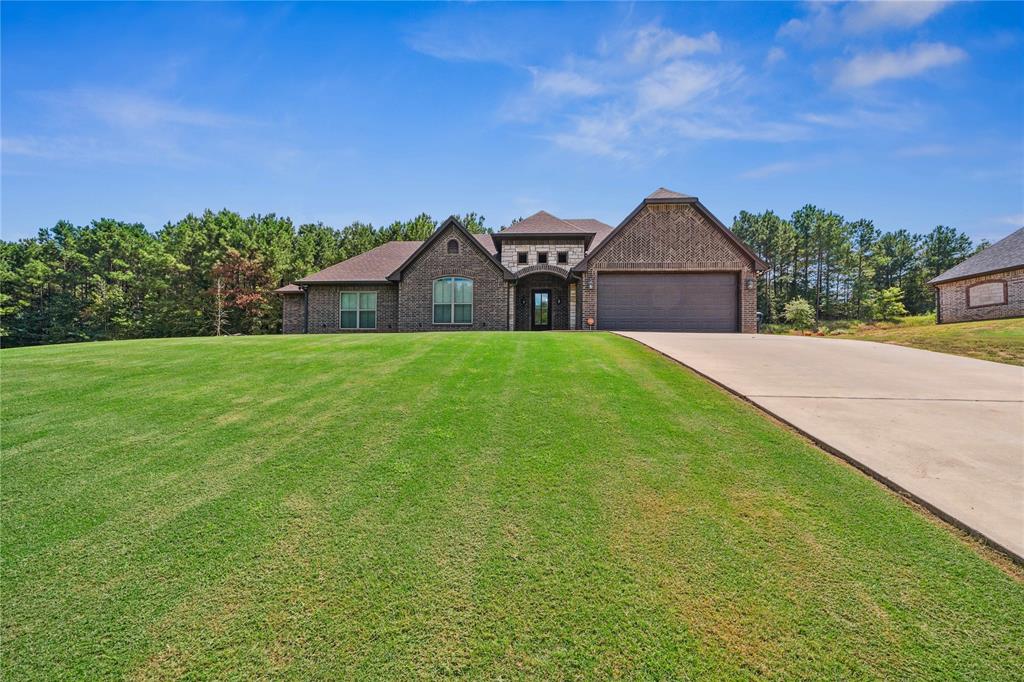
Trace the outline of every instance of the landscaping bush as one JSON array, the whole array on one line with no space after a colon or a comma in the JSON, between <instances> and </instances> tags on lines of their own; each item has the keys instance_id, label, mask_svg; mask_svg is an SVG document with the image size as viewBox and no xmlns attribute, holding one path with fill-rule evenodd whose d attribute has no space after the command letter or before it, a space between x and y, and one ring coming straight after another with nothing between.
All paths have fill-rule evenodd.
<instances>
[{"instance_id":1,"label":"landscaping bush","mask_svg":"<svg viewBox=\"0 0 1024 682\"><path fill-rule=\"evenodd\" d=\"M787 322L796 329L810 329L814 327L816 321L813 307L805 300L801 298L796 298L786 303L783 312L783 316Z\"/></svg>"}]
</instances>

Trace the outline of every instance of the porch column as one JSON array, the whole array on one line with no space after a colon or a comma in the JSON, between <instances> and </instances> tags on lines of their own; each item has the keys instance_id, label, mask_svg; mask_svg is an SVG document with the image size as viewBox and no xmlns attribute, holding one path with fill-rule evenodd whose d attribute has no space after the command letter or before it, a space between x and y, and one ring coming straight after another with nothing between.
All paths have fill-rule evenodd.
<instances>
[{"instance_id":1,"label":"porch column","mask_svg":"<svg viewBox=\"0 0 1024 682\"><path fill-rule=\"evenodd\" d=\"M569 283L568 305L569 303L569 324L568 328L572 330L576 329L576 283Z\"/></svg>"},{"instance_id":2,"label":"porch column","mask_svg":"<svg viewBox=\"0 0 1024 682\"><path fill-rule=\"evenodd\" d=\"M515 282L510 282L508 289L508 331L515 331Z\"/></svg>"}]
</instances>

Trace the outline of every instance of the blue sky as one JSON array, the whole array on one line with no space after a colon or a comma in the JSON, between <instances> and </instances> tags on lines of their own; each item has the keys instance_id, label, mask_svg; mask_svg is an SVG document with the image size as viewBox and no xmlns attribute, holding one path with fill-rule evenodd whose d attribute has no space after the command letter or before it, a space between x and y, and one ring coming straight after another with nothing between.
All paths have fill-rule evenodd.
<instances>
[{"instance_id":1,"label":"blue sky","mask_svg":"<svg viewBox=\"0 0 1024 682\"><path fill-rule=\"evenodd\" d=\"M356 219L381 224L427 211L436 217L476 210L494 227L542 208L562 217L594 217L616 225L646 194L661 185L697 196L727 224L739 210L789 212L810 202L853 218L867 217L884 229L928 230L937 224L951 224L979 238L997 239L1024 223L1024 3L715 4L36 4L4 2L2 6L2 232L5 239L29 236L63 218L80 224L101 216L144 222L150 229L205 208L285 214L299 222L320 221L340 227Z\"/></svg>"}]
</instances>

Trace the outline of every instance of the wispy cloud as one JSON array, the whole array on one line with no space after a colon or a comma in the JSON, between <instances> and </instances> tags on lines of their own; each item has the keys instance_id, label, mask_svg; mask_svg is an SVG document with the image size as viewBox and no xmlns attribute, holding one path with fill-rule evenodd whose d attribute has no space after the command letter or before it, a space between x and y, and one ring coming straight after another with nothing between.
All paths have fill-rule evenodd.
<instances>
[{"instance_id":1,"label":"wispy cloud","mask_svg":"<svg viewBox=\"0 0 1024 682\"><path fill-rule=\"evenodd\" d=\"M785 60L787 56L786 51L782 48L778 46L773 46L768 52L765 58L765 65L770 67Z\"/></svg>"},{"instance_id":2,"label":"wispy cloud","mask_svg":"<svg viewBox=\"0 0 1024 682\"><path fill-rule=\"evenodd\" d=\"M223 127L240 123L240 118L204 109L187 106L135 92L88 88L77 88L67 91L53 91L36 93L37 98L55 107L93 117L111 126L141 129L172 125L203 127Z\"/></svg>"},{"instance_id":3,"label":"wispy cloud","mask_svg":"<svg viewBox=\"0 0 1024 682\"><path fill-rule=\"evenodd\" d=\"M997 220L997 222L1002 225L1007 225L1016 227L1020 227L1024 226L1024 213L1019 213L1010 215L1000 216Z\"/></svg>"},{"instance_id":4,"label":"wispy cloud","mask_svg":"<svg viewBox=\"0 0 1024 682\"><path fill-rule=\"evenodd\" d=\"M739 175L740 179L757 180L765 179L781 175L796 173L816 168L823 165L822 160L786 160L763 165L744 172Z\"/></svg>"},{"instance_id":5,"label":"wispy cloud","mask_svg":"<svg viewBox=\"0 0 1024 682\"><path fill-rule=\"evenodd\" d=\"M530 70L534 77L534 87L537 92L552 95L578 96L583 97L597 95L604 91L604 85L593 79L570 70L547 70L531 67Z\"/></svg>"},{"instance_id":6,"label":"wispy cloud","mask_svg":"<svg viewBox=\"0 0 1024 682\"><path fill-rule=\"evenodd\" d=\"M712 31L696 37L687 36L656 25L651 25L635 31L632 36L632 45L627 54L628 60L633 63L661 63L669 60L701 53L719 53L721 49L720 41L716 33Z\"/></svg>"},{"instance_id":7,"label":"wispy cloud","mask_svg":"<svg viewBox=\"0 0 1024 682\"><path fill-rule=\"evenodd\" d=\"M955 149L949 145L941 144L926 144L901 148L896 150L893 155L900 158L922 158L947 156L953 153Z\"/></svg>"},{"instance_id":8,"label":"wispy cloud","mask_svg":"<svg viewBox=\"0 0 1024 682\"><path fill-rule=\"evenodd\" d=\"M952 65L967 59L967 53L962 49L942 43L918 43L906 49L897 51L880 51L856 55L849 61L841 65L836 75L835 85L845 88L858 88L870 86L885 80L909 78L933 69Z\"/></svg>"},{"instance_id":9,"label":"wispy cloud","mask_svg":"<svg viewBox=\"0 0 1024 682\"><path fill-rule=\"evenodd\" d=\"M940 12L947 6L948 2L904 1L880 1L851 2L846 4L817 2L807 3L805 16L788 20L777 30L777 37L804 40L810 43L821 44L831 43L839 35L859 35L871 32L908 29L922 24Z\"/></svg>"}]
</instances>

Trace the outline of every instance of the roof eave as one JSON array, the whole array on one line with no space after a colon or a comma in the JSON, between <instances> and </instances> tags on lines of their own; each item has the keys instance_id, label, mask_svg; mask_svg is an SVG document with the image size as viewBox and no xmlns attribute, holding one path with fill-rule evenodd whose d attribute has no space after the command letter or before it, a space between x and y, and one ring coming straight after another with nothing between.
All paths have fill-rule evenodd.
<instances>
[{"instance_id":1,"label":"roof eave","mask_svg":"<svg viewBox=\"0 0 1024 682\"><path fill-rule=\"evenodd\" d=\"M589 248L597 232L578 231L580 232L549 232L541 233L515 232L511 233L501 232L490 235L497 242L503 241L509 239L544 239L561 238L582 239L585 244L585 248Z\"/></svg>"},{"instance_id":2,"label":"roof eave","mask_svg":"<svg viewBox=\"0 0 1024 682\"><path fill-rule=\"evenodd\" d=\"M1019 269L1024 269L1024 263L1013 265L949 277L944 277L944 275L940 275L928 281L927 284L934 286L951 283L953 282L1007 272Z\"/></svg>"}]
</instances>

